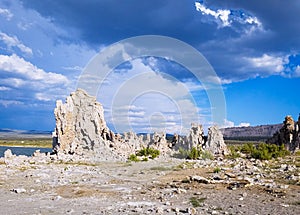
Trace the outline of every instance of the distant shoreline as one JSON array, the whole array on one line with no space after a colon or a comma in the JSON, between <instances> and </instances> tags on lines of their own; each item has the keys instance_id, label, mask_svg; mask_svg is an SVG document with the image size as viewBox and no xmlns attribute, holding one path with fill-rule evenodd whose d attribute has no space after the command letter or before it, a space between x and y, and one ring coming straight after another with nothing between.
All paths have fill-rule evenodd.
<instances>
[{"instance_id":1,"label":"distant shoreline","mask_svg":"<svg viewBox=\"0 0 300 215\"><path fill-rule=\"evenodd\" d=\"M4 144L0 144L0 148L1 146L4 147L16 147L31 148L52 148L52 146L50 147L47 145L43 146L33 145L16 145Z\"/></svg>"}]
</instances>

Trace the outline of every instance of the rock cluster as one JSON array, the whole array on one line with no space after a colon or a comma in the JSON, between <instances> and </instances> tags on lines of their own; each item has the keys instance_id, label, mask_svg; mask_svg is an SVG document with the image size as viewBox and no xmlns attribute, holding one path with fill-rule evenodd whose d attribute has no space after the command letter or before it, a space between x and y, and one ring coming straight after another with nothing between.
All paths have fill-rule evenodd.
<instances>
[{"instance_id":1,"label":"rock cluster","mask_svg":"<svg viewBox=\"0 0 300 215\"><path fill-rule=\"evenodd\" d=\"M185 149L190 149L194 147L199 148L205 148L215 155L227 154L227 149L222 134L215 125L209 129L207 141L206 142L202 125L192 124L189 135L182 137L175 135L172 142L168 142L166 138L166 134L157 132L151 135L138 135L133 132L127 132L123 134L116 134L107 127L104 117L103 108L101 104L97 102L95 97L89 96L83 89L79 89L67 97L65 104L60 99L56 103L55 113L56 127L53 133L53 151L61 157L68 155L94 158L98 160L112 160L127 159L129 155L134 153L143 148L152 147L159 150L162 155L170 155L177 149L181 147Z\"/></svg>"},{"instance_id":2,"label":"rock cluster","mask_svg":"<svg viewBox=\"0 0 300 215\"><path fill-rule=\"evenodd\" d=\"M207 137L203 135L205 134L204 133L202 125L200 125L192 123L192 125L189 134L186 136L182 137L178 135L174 135L173 142L172 140L172 145L176 147L173 148L177 149L181 148L191 150L189 149L195 148L200 149L204 149L210 152L214 155L227 155L229 152L226 145L222 134L218 127L218 126L215 125L208 128L208 133Z\"/></svg>"},{"instance_id":3,"label":"rock cluster","mask_svg":"<svg viewBox=\"0 0 300 215\"><path fill-rule=\"evenodd\" d=\"M291 116L286 116L284 122L283 120L283 125L281 129L273 135L273 137L267 140L267 143L280 145L283 144L285 145L286 149L291 151L293 152L298 149L299 149L300 137L300 116L299 114L298 121L295 122Z\"/></svg>"}]
</instances>

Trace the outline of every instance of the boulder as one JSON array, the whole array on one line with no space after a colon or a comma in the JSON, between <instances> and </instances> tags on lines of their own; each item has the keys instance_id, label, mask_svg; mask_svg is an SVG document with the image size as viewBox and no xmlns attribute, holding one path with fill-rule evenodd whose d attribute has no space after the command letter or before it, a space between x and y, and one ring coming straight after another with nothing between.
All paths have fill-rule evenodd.
<instances>
[{"instance_id":1,"label":"boulder","mask_svg":"<svg viewBox=\"0 0 300 215\"><path fill-rule=\"evenodd\" d=\"M9 159L13 157L12 151L9 149L7 149L4 153L4 157L5 159Z\"/></svg>"}]
</instances>

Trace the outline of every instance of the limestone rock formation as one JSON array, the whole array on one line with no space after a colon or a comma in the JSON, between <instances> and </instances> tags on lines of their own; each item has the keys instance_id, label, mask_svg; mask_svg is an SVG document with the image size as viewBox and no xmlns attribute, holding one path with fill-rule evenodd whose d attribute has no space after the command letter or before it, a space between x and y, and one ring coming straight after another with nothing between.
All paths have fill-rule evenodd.
<instances>
[{"instance_id":1,"label":"limestone rock formation","mask_svg":"<svg viewBox=\"0 0 300 215\"><path fill-rule=\"evenodd\" d=\"M138 135L133 132L127 132L123 134L116 134L107 127L104 117L104 113L102 105L96 101L96 98L88 95L84 90L79 89L67 97L65 104L60 100L56 102L56 107L54 111L56 123L55 129L53 133L53 150L59 157L69 159L65 156L70 156L84 158L99 160L126 160L130 154L134 154L142 148L151 147L159 150L161 155L169 155L180 147L188 149L195 147L200 149L204 147L205 143L204 133L202 125L192 124L189 134L183 137L175 134L172 142L168 142L164 132L155 132L154 134ZM226 146L224 143L222 133L214 127L210 129L208 142L206 142L207 149L214 154L225 154L226 150Z\"/></svg>"},{"instance_id":2,"label":"limestone rock formation","mask_svg":"<svg viewBox=\"0 0 300 215\"><path fill-rule=\"evenodd\" d=\"M155 133L152 137L148 136L145 139L143 135L138 135L133 132L127 132L122 135L113 133L107 126L104 117L104 113L102 105L96 101L96 98L88 95L84 90L79 89L68 96L64 104L60 99L56 103L56 107L54 111L56 123L56 127L53 133L53 151L61 156L66 155L79 155L85 157L92 157L98 160L104 160L127 159L128 156L145 147L149 147L150 146L159 150L164 153L169 153L170 149L167 143L165 133Z\"/></svg>"},{"instance_id":3,"label":"limestone rock formation","mask_svg":"<svg viewBox=\"0 0 300 215\"><path fill-rule=\"evenodd\" d=\"M286 149L291 151L293 152L297 149L299 149L300 135L299 127L300 125L300 114L297 122L294 121L292 117L288 115L289 116L286 116L284 122L283 120L283 125L281 129L273 135L273 137L267 140L267 143L280 145L283 144L285 145Z\"/></svg>"},{"instance_id":4,"label":"limestone rock formation","mask_svg":"<svg viewBox=\"0 0 300 215\"><path fill-rule=\"evenodd\" d=\"M203 129L202 125L192 123L190 131L188 135L184 137L178 136L180 135L175 134L172 141L173 148L177 150L181 148L189 150L193 148L201 149L209 151L214 155L227 155L229 152L225 143L223 137L222 133L217 126L213 126L208 129L208 134L207 138L205 138Z\"/></svg>"},{"instance_id":5,"label":"limestone rock formation","mask_svg":"<svg viewBox=\"0 0 300 215\"><path fill-rule=\"evenodd\" d=\"M201 124L192 123L191 126L190 130L187 136L182 136L175 134L171 143L171 144L175 150L179 150L177 149L182 148L188 150L192 149L193 147L195 148L202 149L203 146L205 142L204 139L204 133L203 128Z\"/></svg>"},{"instance_id":6,"label":"limestone rock formation","mask_svg":"<svg viewBox=\"0 0 300 215\"><path fill-rule=\"evenodd\" d=\"M204 141L204 133L202 125L198 124L196 124L192 123L191 126L190 132L188 136L189 149L190 148L196 147L198 146L203 147Z\"/></svg>"},{"instance_id":7,"label":"limestone rock formation","mask_svg":"<svg viewBox=\"0 0 300 215\"><path fill-rule=\"evenodd\" d=\"M205 149L211 152L212 154L217 155L225 155L229 154L229 152L225 143L223 137L222 133L217 126L213 126L208 129L208 135L207 140L205 144Z\"/></svg>"},{"instance_id":8,"label":"limestone rock formation","mask_svg":"<svg viewBox=\"0 0 300 215\"><path fill-rule=\"evenodd\" d=\"M88 95L84 90L79 89L66 98L66 104L59 100L56 103L55 113L56 127L53 133L53 151L68 154L75 154L82 155L92 151L100 154L105 157L112 156L112 152L109 148L109 143L113 138L114 134L109 130L104 119L103 107L100 103L96 101L96 98Z\"/></svg>"}]
</instances>

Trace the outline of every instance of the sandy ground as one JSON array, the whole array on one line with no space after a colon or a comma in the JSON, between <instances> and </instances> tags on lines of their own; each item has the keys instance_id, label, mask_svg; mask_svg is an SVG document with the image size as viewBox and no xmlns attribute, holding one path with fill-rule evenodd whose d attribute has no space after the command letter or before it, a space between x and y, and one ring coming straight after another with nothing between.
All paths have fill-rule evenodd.
<instances>
[{"instance_id":1,"label":"sandy ground","mask_svg":"<svg viewBox=\"0 0 300 215\"><path fill-rule=\"evenodd\" d=\"M45 163L33 162L23 162L16 164L12 162L1 162L0 167L0 214L300 214L300 184L294 183L297 178L298 167L290 171L286 171L276 167L275 173L269 174L270 168L261 167L247 172L240 170L233 172L226 166L226 162L205 162L201 161L193 162L171 158L169 159L161 159L135 163L119 162L82 163L70 162L66 163L52 162ZM249 177L255 178L256 172L260 173L264 179L261 184L243 184L241 179L245 174ZM190 176L196 175L211 179L209 183L190 180ZM290 175L294 176L293 183L286 180L278 181ZM219 173L213 173L217 166L221 168ZM268 180L272 182L272 186L267 184ZM236 160L237 165L241 162Z\"/></svg>"}]
</instances>

